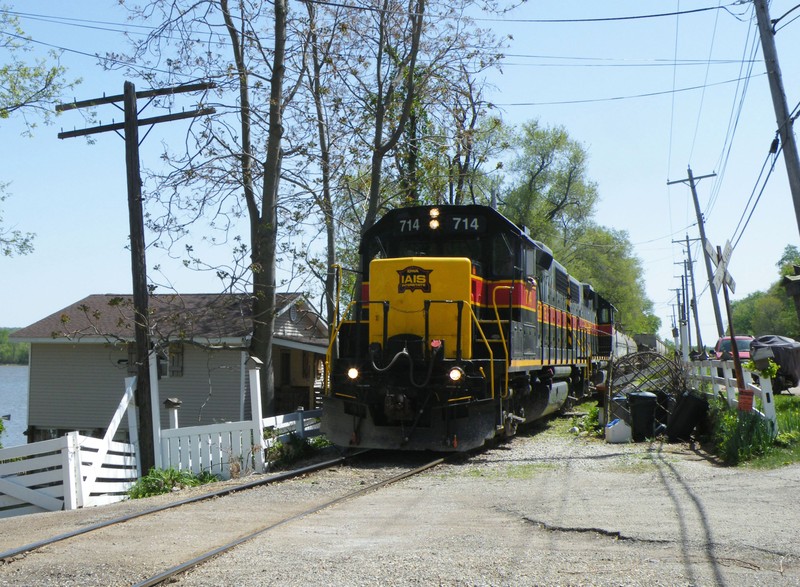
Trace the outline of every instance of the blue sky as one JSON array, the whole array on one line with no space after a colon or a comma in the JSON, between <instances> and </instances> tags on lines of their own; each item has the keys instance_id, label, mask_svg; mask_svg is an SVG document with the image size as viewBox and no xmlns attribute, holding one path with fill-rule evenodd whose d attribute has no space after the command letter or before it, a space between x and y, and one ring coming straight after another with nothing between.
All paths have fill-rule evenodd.
<instances>
[{"instance_id":1,"label":"blue sky","mask_svg":"<svg viewBox=\"0 0 800 587\"><path fill-rule=\"evenodd\" d=\"M690 192L685 184L667 185L686 178L688 165L696 176L718 174L697 184L709 239L722 247L726 240L739 238L729 268L737 283L733 300L766 288L778 278L775 264L787 244L800 245L796 217L781 156L744 231L736 230L742 216L751 213L749 204L777 127L750 2L728 6L714 1L613 1L565 0L557 3L532 0L502 19L482 22L497 33L512 35L502 73L492 74L489 96L510 124L538 118L545 125L561 125L590 152L589 176L599 187L598 223L628 232L645 267L645 287L663 324L661 335L668 336L685 247L672 241L699 237ZM0 179L11 182L12 197L2 204L6 226L37 233L36 251L30 256L0 259L0 326L25 326L89 294L131 292L123 140L112 132L97 136L94 146L79 139L57 140L60 129L82 128L83 120L74 112L60 116L53 127L39 126L33 139L19 138L19 122L0 122ZM57 3L43 0L16 2L16 11L55 18L23 17L20 23L35 40L69 49L61 58L72 74L85 80L74 92L75 100L122 93L124 79L118 73L102 71L89 55L121 46L124 15L114 2ZM800 21L797 10L781 21L776 39L790 110L800 102ZM187 270L151 249L147 265L161 264L172 285L184 292L216 291L216 279ZM695 263L702 331L707 346L717 337L703 265ZM177 137L185 122L156 126L142 143L142 165L156 162L161 141ZM601 19L704 9L714 9L658 18L571 22L537 22L558 20ZM774 0L770 8L773 19L790 11L796 2ZM121 112L107 106L97 110L102 122L121 121ZM189 96L180 103L188 109L194 106ZM693 245L693 259L699 259L699 245Z\"/></svg>"}]
</instances>

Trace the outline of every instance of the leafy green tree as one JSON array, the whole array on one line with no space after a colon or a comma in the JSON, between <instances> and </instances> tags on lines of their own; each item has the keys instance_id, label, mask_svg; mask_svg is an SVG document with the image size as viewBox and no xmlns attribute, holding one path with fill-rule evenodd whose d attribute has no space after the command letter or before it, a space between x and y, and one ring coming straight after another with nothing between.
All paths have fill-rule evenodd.
<instances>
[{"instance_id":1,"label":"leafy green tree","mask_svg":"<svg viewBox=\"0 0 800 587\"><path fill-rule=\"evenodd\" d=\"M565 254L563 262L573 276L581 281L589 283L616 307L623 329L630 334L654 334L660 328L660 319L653 314L653 304L646 296L641 261L635 256L633 246L626 231L615 230L592 224L584 229L576 242L568 249L562 248Z\"/></svg>"},{"instance_id":2,"label":"leafy green tree","mask_svg":"<svg viewBox=\"0 0 800 587\"><path fill-rule=\"evenodd\" d=\"M15 330L7 328L0 328L0 364L27 364L29 352L29 345L25 343L13 343L9 341L9 335Z\"/></svg>"},{"instance_id":3,"label":"leafy green tree","mask_svg":"<svg viewBox=\"0 0 800 587\"><path fill-rule=\"evenodd\" d=\"M68 82L65 77L65 68L59 64L59 54L52 50L46 58L28 59L31 47L29 38L20 27L18 19L8 6L0 6L0 122L13 116L21 117L24 123L24 135L30 136L39 121L50 122L57 99L65 89L72 88L79 80ZM7 256L32 253L34 234L4 227L4 219L0 210L0 254ZM8 197L8 184L0 182L0 203Z\"/></svg>"},{"instance_id":4,"label":"leafy green tree","mask_svg":"<svg viewBox=\"0 0 800 587\"><path fill-rule=\"evenodd\" d=\"M783 276L793 274L793 265L800 264L800 249L793 245L787 245L781 257L776 265L780 279L772 284L766 291L757 291L740 300L732 301L733 322L737 333L747 333L757 336L767 334L781 335L800 340L800 326L793 301L787 294L781 282Z\"/></svg>"},{"instance_id":5,"label":"leafy green tree","mask_svg":"<svg viewBox=\"0 0 800 587\"><path fill-rule=\"evenodd\" d=\"M779 269L781 276L792 275L794 274L793 267L795 265L800 265L800 249L794 245L787 245L780 259L776 264Z\"/></svg>"},{"instance_id":6,"label":"leafy green tree","mask_svg":"<svg viewBox=\"0 0 800 587\"><path fill-rule=\"evenodd\" d=\"M627 233L597 225L592 219L598 199L598 187L587 175L588 152L580 143L571 138L564 127L546 127L534 120L523 125L513 136L509 143L516 149L516 156L510 163L511 187L502 198L501 211L515 223L529 228L534 239L542 241L552 249L555 257L580 281L591 283L596 290L616 306L623 328L630 333L656 333L661 322L653 313L653 304L645 295L642 262L636 257Z\"/></svg>"},{"instance_id":7,"label":"leafy green tree","mask_svg":"<svg viewBox=\"0 0 800 587\"><path fill-rule=\"evenodd\" d=\"M544 127L535 120L524 124L511 142L518 154L510 165L513 181L511 189L503 199L502 208L510 219L519 225L527 226L537 239L547 242L551 247L571 242L578 230L591 219L598 199L597 186L587 176L588 153L581 144L570 137L564 127Z\"/></svg>"}]
</instances>

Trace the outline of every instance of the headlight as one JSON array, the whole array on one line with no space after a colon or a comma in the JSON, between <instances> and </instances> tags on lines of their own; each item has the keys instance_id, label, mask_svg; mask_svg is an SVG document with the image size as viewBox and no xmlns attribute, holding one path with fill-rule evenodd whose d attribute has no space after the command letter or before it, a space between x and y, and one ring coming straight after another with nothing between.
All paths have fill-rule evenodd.
<instances>
[{"instance_id":1,"label":"headlight","mask_svg":"<svg viewBox=\"0 0 800 587\"><path fill-rule=\"evenodd\" d=\"M465 375L464 371L459 367L454 367L450 369L448 375L449 379L453 382L457 382L463 379Z\"/></svg>"},{"instance_id":2,"label":"headlight","mask_svg":"<svg viewBox=\"0 0 800 587\"><path fill-rule=\"evenodd\" d=\"M349 370L348 368L347 374L348 378L352 380L356 380L359 376L359 372L357 368L353 367L352 366Z\"/></svg>"}]
</instances>

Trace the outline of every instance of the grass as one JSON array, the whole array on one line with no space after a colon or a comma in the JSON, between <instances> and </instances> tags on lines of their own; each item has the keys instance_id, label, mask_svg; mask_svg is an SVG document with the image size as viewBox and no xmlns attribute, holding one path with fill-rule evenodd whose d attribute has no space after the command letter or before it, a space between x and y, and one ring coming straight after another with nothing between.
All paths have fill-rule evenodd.
<instances>
[{"instance_id":1,"label":"grass","mask_svg":"<svg viewBox=\"0 0 800 587\"><path fill-rule=\"evenodd\" d=\"M710 403L709 416L712 428L710 439L714 452L725 464L734 465L765 455L771 450L773 441L768 422L755 412L734 410L730 409L724 400L717 398Z\"/></svg>"},{"instance_id":2,"label":"grass","mask_svg":"<svg viewBox=\"0 0 800 587\"><path fill-rule=\"evenodd\" d=\"M800 462L800 397L785 395L775 395L775 401L776 413L779 433L770 449L764 454L750 460L746 465L755 468L770 469Z\"/></svg>"},{"instance_id":3,"label":"grass","mask_svg":"<svg viewBox=\"0 0 800 587\"><path fill-rule=\"evenodd\" d=\"M725 464L738 465L756 468L771 469L800 462L800 396L774 395L779 434L775 439L771 438L764 422L755 413L741 413L726 408L723 402L712 402L710 418L711 431L706 439L707 445ZM544 433L567 435L579 435L591 438L603 438L603 428L597 420L599 411L596 401L588 401L581 405L588 413L570 418L551 418L544 428Z\"/></svg>"},{"instance_id":4,"label":"grass","mask_svg":"<svg viewBox=\"0 0 800 587\"><path fill-rule=\"evenodd\" d=\"M535 478L541 472L558 469L557 465L553 463L530 463L493 467L482 467L484 468L472 467L458 472L445 474L441 477L453 476L469 478L510 479L523 480Z\"/></svg>"}]
</instances>

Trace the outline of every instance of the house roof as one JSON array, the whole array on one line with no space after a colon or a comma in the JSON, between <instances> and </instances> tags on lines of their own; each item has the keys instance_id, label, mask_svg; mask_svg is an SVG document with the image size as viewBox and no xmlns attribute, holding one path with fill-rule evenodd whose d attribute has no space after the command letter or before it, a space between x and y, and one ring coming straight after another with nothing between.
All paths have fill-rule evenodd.
<instances>
[{"instance_id":1,"label":"house roof","mask_svg":"<svg viewBox=\"0 0 800 587\"><path fill-rule=\"evenodd\" d=\"M218 294L150 294L149 301L151 336L160 341L193 341L205 344L247 344L252 331L252 311L251 296L246 294ZM13 333L13 339L24 342L90 342L131 341L134 337L134 309L132 296L125 294L94 294ZM301 293L281 293L276 295L276 343L294 340L299 343L316 347L327 345L327 329L323 321L306 303ZM289 314L298 325L295 329L279 328L278 321L289 320ZM294 305L296 312L287 312Z\"/></svg>"}]
</instances>

